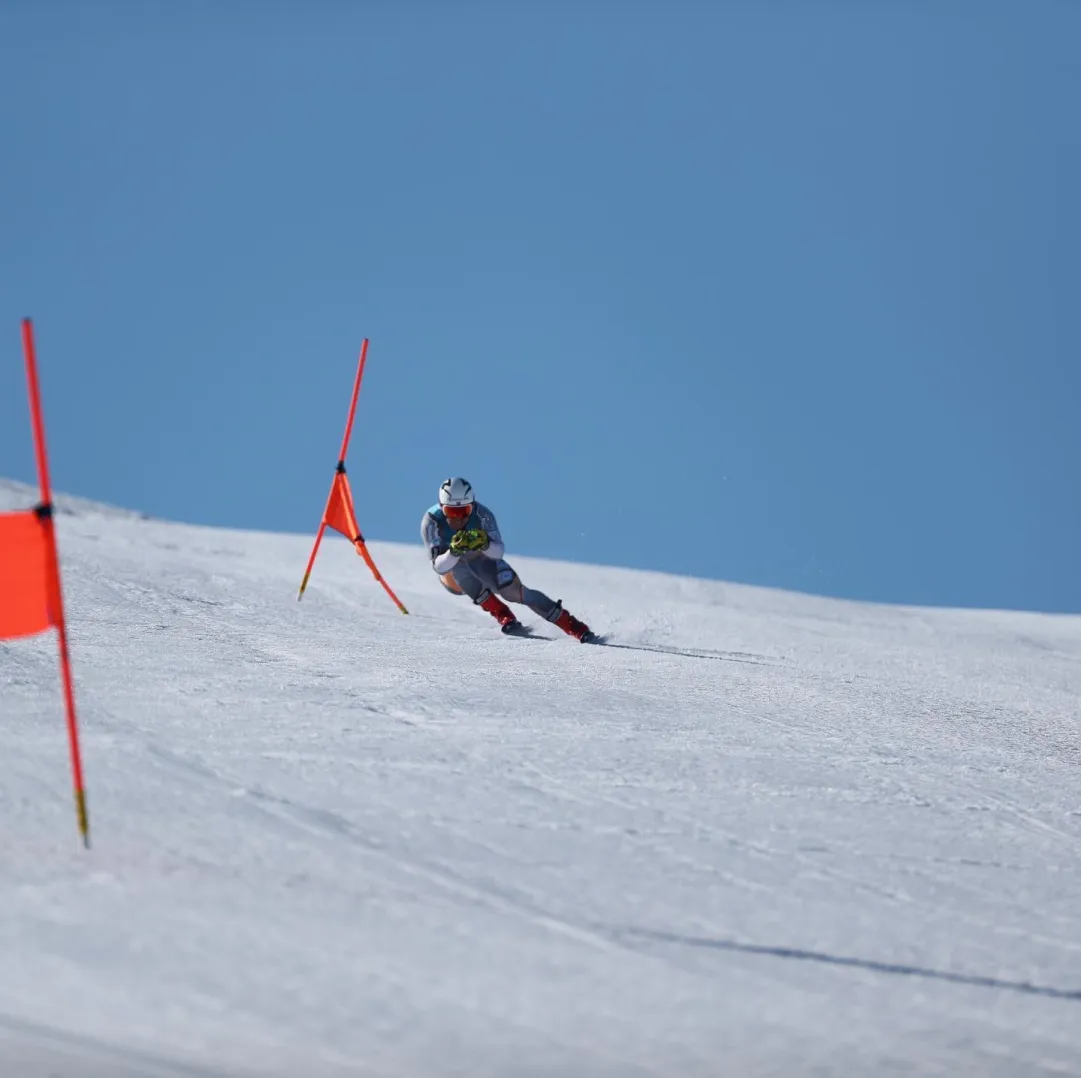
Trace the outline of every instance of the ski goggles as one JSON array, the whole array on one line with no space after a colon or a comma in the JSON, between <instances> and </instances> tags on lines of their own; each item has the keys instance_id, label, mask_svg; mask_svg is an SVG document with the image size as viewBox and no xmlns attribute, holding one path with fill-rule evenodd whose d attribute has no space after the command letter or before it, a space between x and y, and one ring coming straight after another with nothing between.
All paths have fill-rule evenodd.
<instances>
[{"instance_id":1,"label":"ski goggles","mask_svg":"<svg viewBox=\"0 0 1081 1078\"><path fill-rule=\"evenodd\" d=\"M463 506L443 506L444 517L452 524L457 525L464 524L472 514L473 510L473 505L467 505Z\"/></svg>"}]
</instances>

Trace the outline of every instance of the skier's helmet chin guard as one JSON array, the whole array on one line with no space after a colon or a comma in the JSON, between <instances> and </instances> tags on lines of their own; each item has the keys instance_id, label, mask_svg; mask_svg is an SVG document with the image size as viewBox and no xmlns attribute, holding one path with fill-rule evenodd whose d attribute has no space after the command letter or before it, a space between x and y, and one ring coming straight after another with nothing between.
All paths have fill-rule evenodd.
<instances>
[{"instance_id":1,"label":"skier's helmet chin guard","mask_svg":"<svg viewBox=\"0 0 1081 1078\"><path fill-rule=\"evenodd\" d=\"M458 477L445 479L439 490L439 503L449 524L456 529L463 528L473 511L475 500L472 487L465 479Z\"/></svg>"}]
</instances>

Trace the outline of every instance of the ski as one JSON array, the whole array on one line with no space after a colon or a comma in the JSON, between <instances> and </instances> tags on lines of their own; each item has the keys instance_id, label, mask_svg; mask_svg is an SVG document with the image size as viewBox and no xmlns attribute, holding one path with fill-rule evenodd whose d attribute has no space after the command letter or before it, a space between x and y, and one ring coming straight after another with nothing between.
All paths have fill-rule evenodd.
<instances>
[{"instance_id":1,"label":"ski","mask_svg":"<svg viewBox=\"0 0 1081 1078\"><path fill-rule=\"evenodd\" d=\"M536 634L532 628L520 622L515 621L501 627L501 631L504 636L513 637L524 639L543 640L550 640L550 638Z\"/></svg>"}]
</instances>

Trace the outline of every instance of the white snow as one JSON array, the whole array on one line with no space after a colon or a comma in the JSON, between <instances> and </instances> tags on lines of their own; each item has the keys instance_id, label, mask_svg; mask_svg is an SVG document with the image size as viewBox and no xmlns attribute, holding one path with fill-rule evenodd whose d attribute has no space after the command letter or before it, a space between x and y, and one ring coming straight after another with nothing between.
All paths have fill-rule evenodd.
<instances>
[{"instance_id":1,"label":"white snow","mask_svg":"<svg viewBox=\"0 0 1081 1078\"><path fill-rule=\"evenodd\" d=\"M58 522L95 848L82 851L74 823L53 636L0 644L0 1073L5 1078L132 1078L147 1075L386 1076L982 1075L1081 1074L1081 785L1078 774L1081 617L864 605L650 573L513 558L525 577L621 644L646 644L669 652L502 638L489 616L441 591L420 547L372 543L374 557L413 615L400 616L344 541L326 541L303 603L294 598L312 538L186 527L72 501ZM32 490L0 484L0 509L32 504Z\"/></svg>"}]
</instances>

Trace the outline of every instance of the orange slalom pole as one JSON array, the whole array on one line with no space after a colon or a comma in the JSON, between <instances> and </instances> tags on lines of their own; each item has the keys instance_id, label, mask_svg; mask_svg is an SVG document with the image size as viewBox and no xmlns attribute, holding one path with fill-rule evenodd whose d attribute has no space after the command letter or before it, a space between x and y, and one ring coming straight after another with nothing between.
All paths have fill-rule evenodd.
<instances>
[{"instance_id":1,"label":"orange slalom pole","mask_svg":"<svg viewBox=\"0 0 1081 1078\"><path fill-rule=\"evenodd\" d=\"M338 471L344 471L344 464L355 416L369 343L369 339L365 338L362 343L346 427L338 459ZM326 512L317 534L311 555L298 592L298 602L302 599L311 575L326 525Z\"/></svg>"},{"instance_id":2,"label":"orange slalom pole","mask_svg":"<svg viewBox=\"0 0 1081 1078\"><path fill-rule=\"evenodd\" d=\"M310 577L325 528L329 526L343 534L352 541L357 551L363 558L377 581L402 614L408 615L408 610L401 602L380 573L372 558L357 524L354 507L346 473L345 459L353 427L370 339L365 338L362 343L345 430L337 464L335 477L323 516L298 594L298 601L302 598ZM343 504L340 510L332 513L336 498L341 499Z\"/></svg>"},{"instance_id":3,"label":"orange slalom pole","mask_svg":"<svg viewBox=\"0 0 1081 1078\"><path fill-rule=\"evenodd\" d=\"M402 614L408 615L408 611L395 594L389 585L382 576L371 557L363 538L355 539L355 545L359 553L365 561L375 578L398 608Z\"/></svg>"},{"instance_id":4,"label":"orange slalom pole","mask_svg":"<svg viewBox=\"0 0 1081 1078\"><path fill-rule=\"evenodd\" d=\"M302 599L303 595L308 583L326 526L325 519L319 527L311 555L300 586L298 596L298 602Z\"/></svg>"},{"instance_id":5,"label":"orange slalom pole","mask_svg":"<svg viewBox=\"0 0 1081 1078\"><path fill-rule=\"evenodd\" d=\"M348 417L342 444L338 459L339 467L343 467L354 422L361 383L366 363L369 341L366 337L362 343Z\"/></svg>"},{"instance_id":6,"label":"orange slalom pole","mask_svg":"<svg viewBox=\"0 0 1081 1078\"><path fill-rule=\"evenodd\" d=\"M22 321L22 337L33 431L35 443L41 500L39 512L43 523L47 541L48 572L56 608L50 614L58 633L59 657L62 677L78 827L85 847L90 848L90 830L78 732L72 675L65 620L51 497L51 488L32 325L29 318Z\"/></svg>"}]
</instances>

